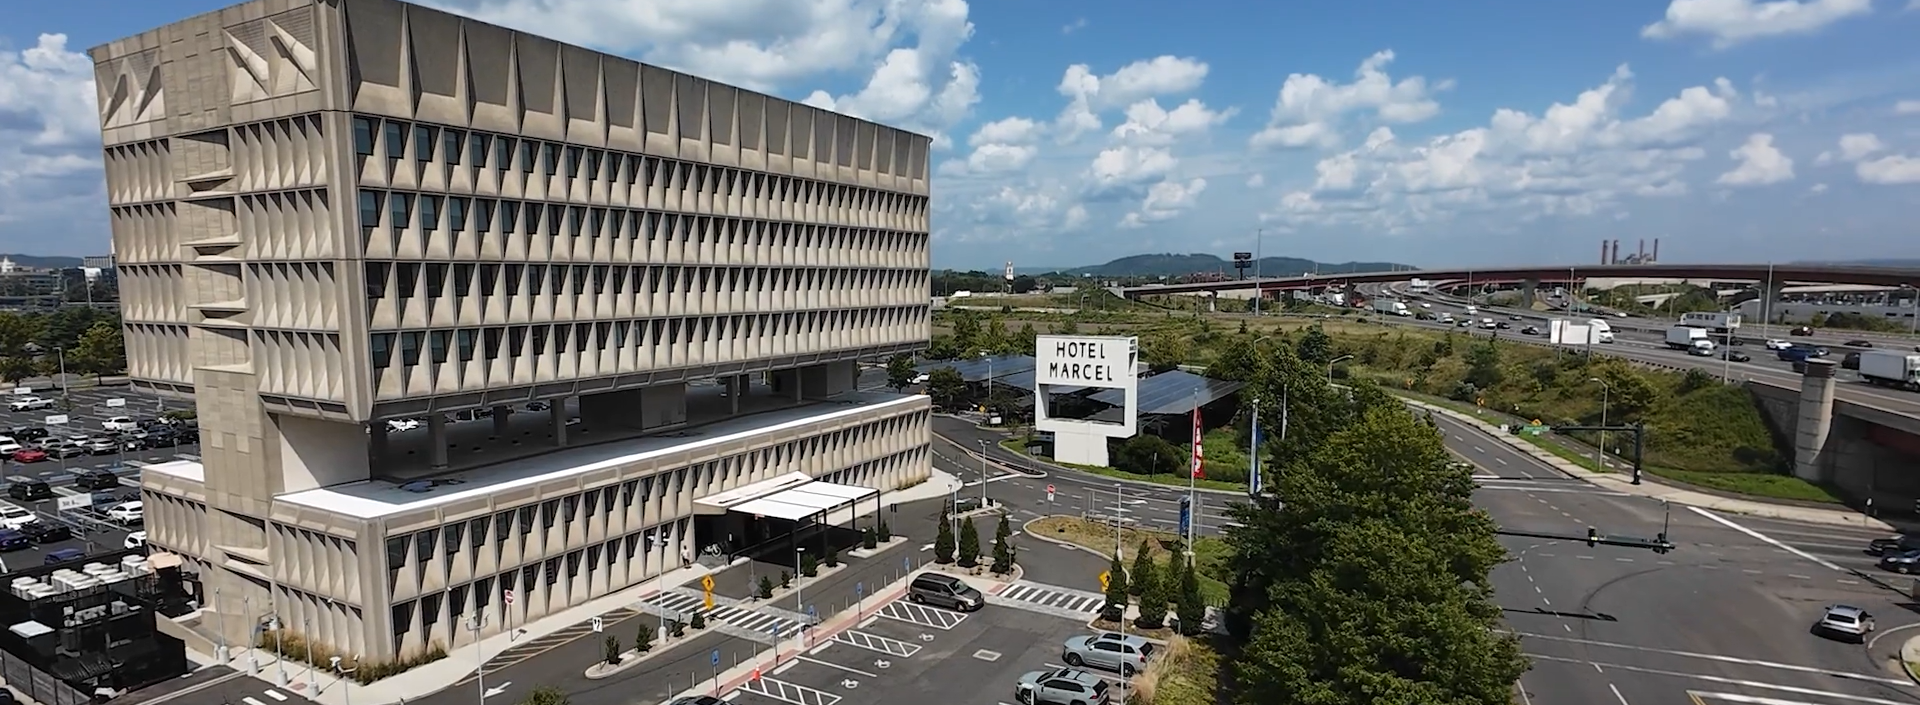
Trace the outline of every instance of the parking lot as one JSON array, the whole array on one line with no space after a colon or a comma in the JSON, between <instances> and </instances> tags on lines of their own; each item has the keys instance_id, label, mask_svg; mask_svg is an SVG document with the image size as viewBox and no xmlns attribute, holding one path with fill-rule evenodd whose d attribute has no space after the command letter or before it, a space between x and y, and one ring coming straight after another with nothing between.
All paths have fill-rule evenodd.
<instances>
[{"instance_id":1,"label":"parking lot","mask_svg":"<svg viewBox=\"0 0 1920 705\"><path fill-rule=\"evenodd\" d=\"M1092 633L1085 621L1013 606L991 605L970 615L912 603L903 599L866 607L866 616L852 628L817 641L814 646L780 664L766 663L758 680L748 680L725 698L739 705L846 705L856 702L937 702L961 705L1010 705L1017 702L1014 690L1022 674L1062 667L1062 646L1068 638ZM1088 670L1108 681L1113 701L1120 701L1120 675Z\"/></svg>"},{"instance_id":2,"label":"parking lot","mask_svg":"<svg viewBox=\"0 0 1920 705\"><path fill-rule=\"evenodd\" d=\"M13 411L0 404L0 431L25 426L43 428L54 434L91 434L102 430L102 421L115 416L129 416L137 419L157 417L164 410L185 408L182 402L168 401L163 405L160 399L125 386L72 389L70 393L72 407L69 411L60 408L26 411ZM57 486L69 484L73 471L98 468L116 468L129 461L151 463L182 459L198 459L199 447L193 443L178 446L100 455L85 455L62 460L50 458L44 461L24 464L4 459L0 472L9 477L22 475L39 478ZM62 398L59 388L32 388L31 395L58 401ZM67 424L51 427L45 423L47 417L63 414L68 417ZM115 399L123 401L124 406L108 406ZM0 402L9 397L0 396Z\"/></svg>"}]
</instances>

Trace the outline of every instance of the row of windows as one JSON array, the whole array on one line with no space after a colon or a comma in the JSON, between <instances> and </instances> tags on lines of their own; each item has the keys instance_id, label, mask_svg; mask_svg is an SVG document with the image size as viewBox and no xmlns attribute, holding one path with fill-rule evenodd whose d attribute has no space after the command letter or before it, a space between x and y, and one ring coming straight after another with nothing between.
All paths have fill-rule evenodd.
<instances>
[{"instance_id":1,"label":"row of windows","mask_svg":"<svg viewBox=\"0 0 1920 705\"><path fill-rule=\"evenodd\" d=\"M415 227L425 233L474 231L511 235L521 232L557 237L606 237L655 240L704 241L710 232L719 243L796 247L893 251L912 251L925 248L928 235L921 233L769 221L635 209L559 205L536 202L362 189L358 196L359 221L364 235L382 227L395 231Z\"/></svg>"},{"instance_id":2,"label":"row of windows","mask_svg":"<svg viewBox=\"0 0 1920 705\"><path fill-rule=\"evenodd\" d=\"M399 299L408 299L423 291L424 297L463 297L476 290L481 297L522 295L540 296L548 293L581 295L628 291L630 282L634 293L644 287L647 294L674 293L728 293L762 291L819 291L852 289L867 290L894 288L926 289L931 285L928 270L857 269L853 268L719 267L583 265L430 263L373 261L365 264L366 294L369 299L385 298L390 290Z\"/></svg>"},{"instance_id":3,"label":"row of windows","mask_svg":"<svg viewBox=\"0 0 1920 705\"><path fill-rule=\"evenodd\" d=\"M672 159L534 139L356 116L353 120L355 154L364 159L383 154L393 168L410 157L417 165L442 164L450 178L455 168L511 170L522 174L652 187L660 166L671 165L693 180L682 179L680 183L699 183L713 170L723 174L757 173ZM808 186L825 187L832 200L858 204L891 192L849 185L831 184L802 178L767 175L775 181L775 192L806 191ZM924 175L925 164L909 164L908 174ZM918 161L922 158L913 150L906 158ZM881 168L883 174L900 171ZM791 188L777 188L788 183Z\"/></svg>"},{"instance_id":4,"label":"row of windows","mask_svg":"<svg viewBox=\"0 0 1920 705\"><path fill-rule=\"evenodd\" d=\"M865 327L884 327L925 319L926 307L904 307L887 309L764 314L745 316L655 319L628 321L571 323L399 332L374 332L370 337L372 362L376 371L390 367L397 351L401 366L409 367L424 363L471 362L477 355L486 360L511 359L527 354L538 356L550 351L582 353L591 350L625 349L629 342L647 341L653 345L692 344L734 338L841 330L849 320L865 317Z\"/></svg>"}]
</instances>

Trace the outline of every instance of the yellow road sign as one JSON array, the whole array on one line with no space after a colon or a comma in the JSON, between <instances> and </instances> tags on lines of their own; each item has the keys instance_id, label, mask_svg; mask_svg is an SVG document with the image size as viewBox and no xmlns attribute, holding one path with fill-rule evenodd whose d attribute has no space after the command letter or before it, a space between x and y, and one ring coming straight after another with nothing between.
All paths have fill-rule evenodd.
<instances>
[{"instance_id":1,"label":"yellow road sign","mask_svg":"<svg viewBox=\"0 0 1920 705\"><path fill-rule=\"evenodd\" d=\"M703 576L701 583L704 591L710 594L714 587L714 581L711 575Z\"/></svg>"},{"instance_id":2,"label":"yellow road sign","mask_svg":"<svg viewBox=\"0 0 1920 705\"><path fill-rule=\"evenodd\" d=\"M1109 572L1103 571L1098 576L1100 585L1102 590L1108 589L1111 577Z\"/></svg>"},{"instance_id":3,"label":"yellow road sign","mask_svg":"<svg viewBox=\"0 0 1920 705\"><path fill-rule=\"evenodd\" d=\"M711 591L705 592L704 601L704 609L711 611L714 607L714 597Z\"/></svg>"}]
</instances>

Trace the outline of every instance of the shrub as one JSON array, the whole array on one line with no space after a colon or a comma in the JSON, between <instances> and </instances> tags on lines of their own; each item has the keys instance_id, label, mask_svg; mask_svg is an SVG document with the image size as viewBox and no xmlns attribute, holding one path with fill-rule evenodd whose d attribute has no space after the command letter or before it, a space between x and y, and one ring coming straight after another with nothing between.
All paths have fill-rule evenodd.
<instances>
[{"instance_id":1,"label":"shrub","mask_svg":"<svg viewBox=\"0 0 1920 705\"><path fill-rule=\"evenodd\" d=\"M668 624L669 633L672 637L677 638L683 637L685 634L686 625L678 620L671 620Z\"/></svg>"},{"instance_id":2,"label":"shrub","mask_svg":"<svg viewBox=\"0 0 1920 705\"><path fill-rule=\"evenodd\" d=\"M694 612L691 617L689 624L690 628L697 630L702 630L706 628L706 620L703 612Z\"/></svg>"},{"instance_id":3,"label":"shrub","mask_svg":"<svg viewBox=\"0 0 1920 705\"><path fill-rule=\"evenodd\" d=\"M265 651L275 651L287 659L307 663L319 668L331 668L331 658L335 656L348 657L327 644L312 642L299 633L289 630L262 630L256 637L255 647ZM362 684L369 684L445 658L447 653L443 645L435 641L418 652L403 655L392 661L358 660L352 675L354 680Z\"/></svg>"},{"instance_id":4,"label":"shrub","mask_svg":"<svg viewBox=\"0 0 1920 705\"><path fill-rule=\"evenodd\" d=\"M861 544L863 549L870 550L877 548L878 543L874 529L871 527L863 530Z\"/></svg>"},{"instance_id":5,"label":"shrub","mask_svg":"<svg viewBox=\"0 0 1920 705\"><path fill-rule=\"evenodd\" d=\"M936 562L940 564L952 564L955 559L955 539L951 521L947 513L943 511L940 516L934 548Z\"/></svg>"},{"instance_id":6,"label":"shrub","mask_svg":"<svg viewBox=\"0 0 1920 705\"><path fill-rule=\"evenodd\" d=\"M653 627L649 624L643 622L637 627L634 644L637 651L643 653L649 652L651 650L655 636Z\"/></svg>"},{"instance_id":7,"label":"shrub","mask_svg":"<svg viewBox=\"0 0 1920 705\"><path fill-rule=\"evenodd\" d=\"M1131 581L1128 592L1131 596L1140 597L1153 581L1155 567L1149 539L1143 538L1139 544L1133 564L1131 574Z\"/></svg>"},{"instance_id":8,"label":"shrub","mask_svg":"<svg viewBox=\"0 0 1920 705\"><path fill-rule=\"evenodd\" d=\"M774 585L770 576L762 575L759 581L758 588L756 592L757 596L762 599L771 599L774 589ZM783 585L785 580L783 579Z\"/></svg>"},{"instance_id":9,"label":"shrub","mask_svg":"<svg viewBox=\"0 0 1920 705\"><path fill-rule=\"evenodd\" d=\"M971 517L963 519L960 534L957 561L960 566L970 568L977 566L981 551L979 534L971 518Z\"/></svg>"},{"instance_id":10,"label":"shrub","mask_svg":"<svg viewBox=\"0 0 1920 705\"><path fill-rule=\"evenodd\" d=\"M787 588L791 586L793 576L787 571L783 570L781 574L780 585L783 588Z\"/></svg>"},{"instance_id":11,"label":"shrub","mask_svg":"<svg viewBox=\"0 0 1920 705\"><path fill-rule=\"evenodd\" d=\"M891 541L892 535L889 523L882 519L878 524L876 535L878 542L882 542Z\"/></svg>"},{"instance_id":12,"label":"shrub","mask_svg":"<svg viewBox=\"0 0 1920 705\"><path fill-rule=\"evenodd\" d=\"M1149 568L1145 575L1137 574L1131 577L1130 586L1140 591L1138 615L1135 621L1136 626L1145 629L1158 629L1165 626L1169 604L1172 600L1170 585L1175 582L1176 574L1172 572L1156 576L1160 571Z\"/></svg>"},{"instance_id":13,"label":"shrub","mask_svg":"<svg viewBox=\"0 0 1920 705\"><path fill-rule=\"evenodd\" d=\"M840 566L840 561L838 555L837 548L829 546L826 550L825 557L825 565L830 568Z\"/></svg>"},{"instance_id":14,"label":"shrub","mask_svg":"<svg viewBox=\"0 0 1920 705\"><path fill-rule=\"evenodd\" d=\"M604 660L607 665L618 665L621 660L621 654L622 650L620 640L615 636L608 634L604 640Z\"/></svg>"},{"instance_id":15,"label":"shrub","mask_svg":"<svg viewBox=\"0 0 1920 705\"><path fill-rule=\"evenodd\" d=\"M818 560L811 554L803 554L801 558L800 572L803 577L816 577L818 570Z\"/></svg>"},{"instance_id":16,"label":"shrub","mask_svg":"<svg viewBox=\"0 0 1920 705\"><path fill-rule=\"evenodd\" d=\"M566 692L558 688L550 686L540 686L531 691L526 698L520 701L520 705L570 705L570 699Z\"/></svg>"}]
</instances>

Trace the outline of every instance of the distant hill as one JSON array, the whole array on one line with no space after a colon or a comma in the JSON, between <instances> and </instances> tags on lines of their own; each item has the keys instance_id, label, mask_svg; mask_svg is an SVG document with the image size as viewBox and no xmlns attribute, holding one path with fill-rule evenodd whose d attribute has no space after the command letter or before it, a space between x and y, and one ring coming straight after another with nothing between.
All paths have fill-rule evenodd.
<instances>
[{"instance_id":1,"label":"distant hill","mask_svg":"<svg viewBox=\"0 0 1920 705\"><path fill-rule=\"evenodd\" d=\"M1232 261L1209 253L1186 254L1149 254L1124 257L1099 265L1079 267L1057 271L1069 275L1139 276L1177 276L1201 272L1215 272L1234 273ZM1409 265L1384 262L1317 263L1311 260L1288 257L1265 257L1258 264L1258 271L1263 276L1295 276L1317 272L1321 274L1387 271L1410 268ZM1249 267L1247 273L1252 276L1254 269Z\"/></svg>"},{"instance_id":2,"label":"distant hill","mask_svg":"<svg viewBox=\"0 0 1920 705\"><path fill-rule=\"evenodd\" d=\"M9 259L17 265L25 267L53 269L75 268L82 266L82 258L78 257L58 256L39 256L23 254L5 254L0 256Z\"/></svg>"}]
</instances>

